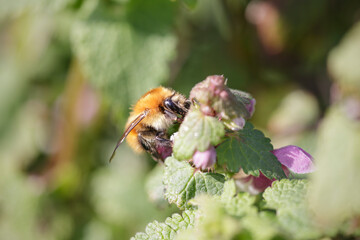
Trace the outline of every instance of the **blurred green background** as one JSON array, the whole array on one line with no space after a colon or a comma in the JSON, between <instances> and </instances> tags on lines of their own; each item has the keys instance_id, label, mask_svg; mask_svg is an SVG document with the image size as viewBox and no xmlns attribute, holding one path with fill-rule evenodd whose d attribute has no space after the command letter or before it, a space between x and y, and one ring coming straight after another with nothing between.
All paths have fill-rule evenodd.
<instances>
[{"instance_id":1,"label":"blurred green background","mask_svg":"<svg viewBox=\"0 0 360 240\"><path fill-rule=\"evenodd\" d=\"M356 0L302 0L251 1L247 0L152 0L0 0L0 208L0 239L126 239L143 230L147 223L153 220L162 221L177 210L162 203L153 203L149 198L145 182L155 164L147 155L137 156L123 144L112 163L108 165L108 159L122 131L131 107L143 93L158 85L169 86L186 95L195 84L209 75L224 74L230 87L250 92L257 100L256 111L252 122L270 136L275 147L291 144L298 144L319 159L319 167L327 165L328 156L342 157L331 152L342 144L336 127L348 141L340 152L353 153L345 156L350 162L342 172L354 171L354 179L347 180L343 185L359 182L356 171L360 170L358 145L360 141L359 127L360 67L360 2ZM314 179L317 188L323 190L324 178L331 182L331 172L340 171L338 165L329 170L329 174L317 175ZM314 207L321 207L322 200L318 198L331 192L331 187L328 192L314 193ZM333 214L324 209L320 209L319 214ZM331 138L338 142L327 142ZM341 173L333 182L341 178ZM344 202L348 196L344 192Z\"/></svg>"}]
</instances>

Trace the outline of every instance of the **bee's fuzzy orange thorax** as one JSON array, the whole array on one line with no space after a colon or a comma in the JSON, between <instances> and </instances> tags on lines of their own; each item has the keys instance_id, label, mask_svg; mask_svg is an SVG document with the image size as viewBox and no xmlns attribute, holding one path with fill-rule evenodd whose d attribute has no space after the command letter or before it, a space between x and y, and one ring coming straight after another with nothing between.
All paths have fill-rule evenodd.
<instances>
[{"instance_id":1,"label":"bee's fuzzy orange thorax","mask_svg":"<svg viewBox=\"0 0 360 240\"><path fill-rule=\"evenodd\" d=\"M161 128L167 127L166 120L164 114L160 111L160 107L163 103L164 100L174 94L174 91L163 87L158 87L149 91L142 96L133 107L129 118L126 124L126 129L133 122L136 117L148 110L148 113L144 119L131 131L127 137L127 141L131 148L138 152L142 152L143 150L140 145L138 140L137 131L139 129L144 125Z\"/></svg>"},{"instance_id":2,"label":"bee's fuzzy orange thorax","mask_svg":"<svg viewBox=\"0 0 360 240\"><path fill-rule=\"evenodd\" d=\"M169 89L162 87L158 87L149 91L143 95L133 107L132 115L137 115L143 112L147 109L152 110L157 110L162 103L165 99L173 94L173 91Z\"/></svg>"},{"instance_id":3,"label":"bee's fuzzy orange thorax","mask_svg":"<svg viewBox=\"0 0 360 240\"><path fill-rule=\"evenodd\" d=\"M128 144L135 152L140 153L144 151L140 144L138 140L137 132L133 130L133 131L130 132L126 139L126 140Z\"/></svg>"}]
</instances>

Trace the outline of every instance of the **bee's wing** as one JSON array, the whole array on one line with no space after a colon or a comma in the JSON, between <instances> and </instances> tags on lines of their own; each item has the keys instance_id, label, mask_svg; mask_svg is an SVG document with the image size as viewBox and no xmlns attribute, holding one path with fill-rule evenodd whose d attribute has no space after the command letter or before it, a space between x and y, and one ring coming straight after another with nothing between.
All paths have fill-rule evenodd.
<instances>
[{"instance_id":1,"label":"bee's wing","mask_svg":"<svg viewBox=\"0 0 360 240\"><path fill-rule=\"evenodd\" d=\"M139 115L133 120L129 126L125 131L119 140L109 160L110 163L115 155L116 151L120 144L124 141L127 136L132 130L138 124L145 118L148 113L148 110L145 111Z\"/></svg>"}]
</instances>

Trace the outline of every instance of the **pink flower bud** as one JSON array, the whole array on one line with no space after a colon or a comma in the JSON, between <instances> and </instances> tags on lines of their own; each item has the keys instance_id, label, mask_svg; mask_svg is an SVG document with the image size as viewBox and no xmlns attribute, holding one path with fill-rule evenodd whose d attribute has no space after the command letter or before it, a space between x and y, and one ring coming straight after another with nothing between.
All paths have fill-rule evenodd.
<instances>
[{"instance_id":1,"label":"pink flower bud","mask_svg":"<svg viewBox=\"0 0 360 240\"><path fill-rule=\"evenodd\" d=\"M250 101L250 103L245 105L246 108L250 114L250 117L253 116L253 115L255 111L255 107L256 101L253 97Z\"/></svg>"},{"instance_id":2,"label":"pink flower bud","mask_svg":"<svg viewBox=\"0 0 360 240\"><path fill-rule=\"evenodd\" d=\"M237 180L236 183L237 187L242 191L248 192L249 193L253 195L256 195L262 192L268 187L270 187L272 183L275 180L271 180L266 177L260 172L260 173L259 177L255 177L251 175L249 175L243 178Z\"/></svg>"},{"instance_id":3,"label":"pink flower bud","mask_svg":"<svg viewBox=\"0 0 360 240\"><path fill-rule=\"evenodd\" d=\"M194 153L193 158L193 163L196 168L199 168L203 170L209 169L213 167L216 161L216 151L214 147L215 146L210 146L206 151L202 152L198 151L198 150Z\"/></svg>"},{"instance_id":4,"label":"pink flower bud","mask_svg":"<svg viewBox=\"0 0 360 240\"><path fill-rule=\"evenodd\" d=\"M208 76L207 79L209 79L210 83L210 88L223 87L225 84L225 80L224 76L220 75L211 75L213 76Z\"/></svg>"},{"instance_id":5,"label":"pink flower bud","mask_svg":"<svg viewBox=\"0 0 360 240\"><path fill-rule=\"evenodd\" d=\"M227 100L229 97L229 92L225 90L222 90L219 95L220 95L220 98L224 100Z\"/></svg>"},{"instance_id":6,"label":"pink flower bud","mask_svg":"<svg viewBox=\"0 0 360 240\"><path fill-rule=\"evenodd\" d=\"M256 101L248 93L236 90L233 90L227 87L225 78L221 75L212 75L214 76L209 76L203 81L194 86L190 93L190 99L195 100L200 106L202 113L208 116L216 116L223 122L228 129L235 131L242 129L245 123L245 119L249 119L252 115L254 113Z\"/></svg>"},{"instance_id":7,"label":"pink flower bud","mask_svg":"<svg viewBox=\"0 0 360 240\"><path fill-rule=\"evenodd\" d=\"M231 130L234 131L238 131L244 128L246 122L244 118L240 117L236 118L231 121L224 121L225 126Z\"/></svg>"},{"instance_id":8,"label":"pink flower bud","mask_svg":"<svg viewBox=\"0 0 360 240\"><path fill-rule=\"evenodd\" d=\"M202 113L208 116L215 116L216 114L214 110L209 106L205 105L201 105L200 109Z\"/></svg>"}]
</instances>

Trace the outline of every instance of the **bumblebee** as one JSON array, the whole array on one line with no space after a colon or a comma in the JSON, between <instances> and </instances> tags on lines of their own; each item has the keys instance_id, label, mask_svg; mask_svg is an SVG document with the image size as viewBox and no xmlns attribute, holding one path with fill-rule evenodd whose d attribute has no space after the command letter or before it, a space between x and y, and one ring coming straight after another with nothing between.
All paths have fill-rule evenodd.
<instances>
[{"instance_id":1,"label":"bumblebee","mask_svg":"<svg viewBox=\"0 0 360 240\"><path fill-rule=\"evenodd\" d=\"M133 107L125 127L125 131L118 142L111 156L110 161L112 160L119 145L126 139L128 144L134 151L139 153L144 151L150 153L154 160L158 161L162 161L172 153L172 142L168 135L167 131L171 125L177 122L182 122L191 105L191 101L189 100L181 94L171 89L162 87L158 87L149 91L142 96Z\"/></svg>"}]
</instances>

